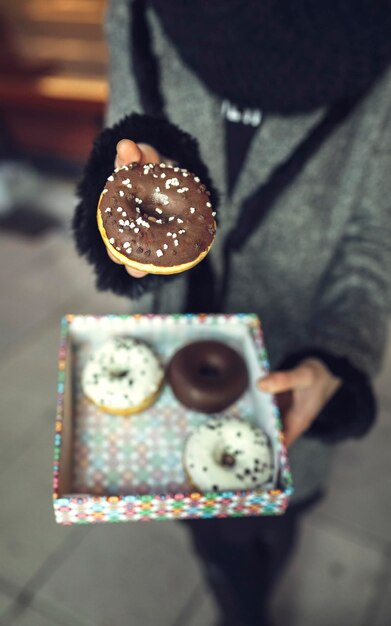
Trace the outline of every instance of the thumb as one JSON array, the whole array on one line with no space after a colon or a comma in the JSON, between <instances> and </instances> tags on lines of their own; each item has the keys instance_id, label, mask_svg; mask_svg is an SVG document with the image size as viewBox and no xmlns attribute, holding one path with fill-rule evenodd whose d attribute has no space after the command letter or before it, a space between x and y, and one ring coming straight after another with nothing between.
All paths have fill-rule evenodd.
<instances>
[{"instance_id":1,"label":"thumb","mask_svg":"<svg viewBox=\"0 0 391 626\"><path fill-rule=\"evenodd\" d=\"M261 390L272 393L280 393L286 391L297 389L302 389L310 386L314 383L315 377L314 368L308 363L303 363L298 366L290 370L273 372L258 381L258 386Z\"/></svg>"},{"instance_id":2,"label":"thumb","mask_svg":"<svg viewBox=\"0 0 391 626\"><path fill-rule=\"evenodd\" d=\"M117 153L115 161L115 167L121 167L129 163L136 163L141 162L142 156L141 150L138 145L134 141L127 139L123 139L118 142L116 149Z\"/></svg>"},{"instance_id":3,"label":"thumb","mask_svg":"<svg viewBox=\"0 0 391 626\"><path fill-rule=\"evenodd\" d=\"M121 139L117 145L117 155L115 161L115 167L119 167L131 163L139 163L143 164L148 163L160 163L161 159L159 154L154 147L149 145L150 144L137 143L129 139Z\"/></svg>"}]
</instances>

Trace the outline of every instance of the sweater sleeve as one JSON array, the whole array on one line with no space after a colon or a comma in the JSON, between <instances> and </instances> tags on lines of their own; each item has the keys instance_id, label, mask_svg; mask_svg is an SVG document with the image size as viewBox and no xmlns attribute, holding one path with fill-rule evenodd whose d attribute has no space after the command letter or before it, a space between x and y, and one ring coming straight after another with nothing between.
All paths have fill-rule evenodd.
<instances>
[{"instance_id":1,"label":"sweater sleeve","mask_svg":"<svg viewBox=\"0 0 391 626\"><path fill-rule=\"evenodd\" d=\"M390 306L391 260L391 183L387 171L391 166L390 154L380 152L368 163L356 207L346 227L335 258L324 274L315 300L308 336L308 347L299 353L288 356L281 365L282 370L293 367L306 357L320 358L331 372L343 380L343 385L329 401L306 434L331 442L365 435L374 422L376 415L376 402L373 392L371 380L380 368L386 345L388 321Z\"/></svg>"},{"instance_id":2,"label":"sweater sleeve","mask_svg":"<svg viewBox=\"0 0 391 626\"><path fill-rule=\"evenodd\" d=\"M113 263L108 257L105 246L100 236L96 221L96 213L100 195L108 177L113 172L117 142L124 138L130 138L137 142L152 144L160 154L179 163L183 167L196 174L203 182L211 193L211 200L216 210L218 203L218 196L210 178L207 168L200 158L199 149L196 140L173 124L163 119L135 113L124 118L112 127L102 131L96 139L78 188L79 201L76 208L72 225L77 249L80 255L85 256L89 263L94 267L97 287L100 291L111 290L116 294L138 299L143 293L156 289L164 282L175 279L176 275L171 276L149 275L140 279L132 278L125 270L123 266Z\"/></svg>"},{"instance_id":3,"label":"sweater sleeve","mask_svg":"<svg viewBox=\"0 0 391 626\"><path fill-rule=\"evenodd\" d=\"M360 370L369 377L373 377L380 369L387 338L387 323L390 309L391 255L391 184L386 165L391 166L391 158L380 155L368 164L367 179L363 187L355 210L345 228L345 232L331 266L327 268L315 299L309 333L309 345L314 347L348 359L352 366Z\"/></svg>"}]
</instances>

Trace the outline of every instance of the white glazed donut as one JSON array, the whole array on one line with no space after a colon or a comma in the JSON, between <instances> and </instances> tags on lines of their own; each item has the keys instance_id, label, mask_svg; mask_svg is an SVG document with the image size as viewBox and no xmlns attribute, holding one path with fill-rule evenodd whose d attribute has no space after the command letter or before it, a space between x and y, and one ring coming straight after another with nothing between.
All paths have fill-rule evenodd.
<instances>
[{"instance_id":1,"label":"white glazed donut","mask_svg":"<svg viewBox=\"0 0 391 626\"><path fill-rule=\"evenodd\" d=\"M84 369L82 376L82 388L85 395L95 404L105 411L120 415L126 415L142 411L152 404L159 392L163 381L163 370L158 360L149 347L145 344L129 337L118 337L107 342L95 351L91 356Z\"/></svg>"},{"instance_id":2,"label":"white glazed donut","mask_svg":"<svg viewBox=\"0 0 391 626\"><path fill-rule=\"evenodd\" d=\"M185 446L184 457L185 470L193 485L201 491L216 491L254 489L271 480L273 471L273 460L271 448L269 441L263 430L236 418L227 417L216 419L211 419L197 429L188 439Z\"/></svg>"}]
</instances>

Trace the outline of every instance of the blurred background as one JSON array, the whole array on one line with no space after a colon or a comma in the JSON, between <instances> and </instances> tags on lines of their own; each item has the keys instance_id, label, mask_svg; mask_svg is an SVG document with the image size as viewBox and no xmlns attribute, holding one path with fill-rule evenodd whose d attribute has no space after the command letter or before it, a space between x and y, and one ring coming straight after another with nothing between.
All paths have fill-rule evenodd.
<instances>
[{"instance_id":1,"label":"blurred background","mask_svg":"<svg viewBox=\"0 0 391 626\"><path fill-rule=\"evenodd\" d=\"M57 353L60 317L66 313L122 313L131 310L128 301L95 291L92 271L75 254L69 225L75 204L75 186L95 135L102 128L107 97L106 72L107 55L102 27L105 9L105 0L0 0L0 265L1 299L0 322L0 501L0 625L9 626L214 626L219 615L181 525L169 522L113 524L99 526L57 527L51 508L51 474L55 413ZM378 425L364 441L344 443L337 449L330 491L321 504L306 518L297 552L274 598L275 626L388 626L391 622L391 470L388 447L391 443L391 348L390 344L383 372L376 382L380 411Z\"/></svg>"}]
</instances>

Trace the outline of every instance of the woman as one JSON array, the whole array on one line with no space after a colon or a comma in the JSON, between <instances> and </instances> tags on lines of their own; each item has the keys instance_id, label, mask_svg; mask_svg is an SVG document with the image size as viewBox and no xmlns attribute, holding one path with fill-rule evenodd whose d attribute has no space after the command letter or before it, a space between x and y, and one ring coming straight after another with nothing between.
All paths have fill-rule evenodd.
<instances>
[{"instance_id":1,"label":"woman","mask_svg":"<svg viewBox=\"0 0 391 626\"><path fill-rule=\"evenodd\" d=\"M388 35L391 19L389 3L373 8L370 2L350 3L331 2L314 8L304 0L285 7L284 3L228 0L210 3L154 0L150 2L117 0L108 7L107 34L110 50L110 103L107 116L108 126L95 145L80 188L81 201L73 221L78 248L96 268L98 287L136 299L136 310L160 312L197 311L256 312L262 320L272 373L260 382L260 388L278 394L296 489L290 509L283 518L188 522L196 547L207 565L207 574L225 615L225 623L267 624L267 601L271 588L291 549L299 513L319 496L326 482L334 442L364 435L374 421L376 407L370 382L379 369L385 345L390 289L390 156L386 129L390 114L391 76L387 69L391 53ZM187 273L171 278L127 272L108 257L95 226L95 213L100 191L114 166L131 161L155 161L170 159L197 173L220 198L218 239L205 261Z\"/></svg>"}]
</instances>

